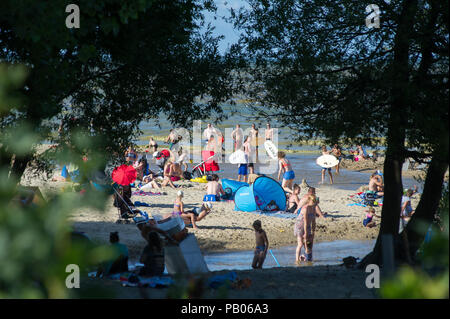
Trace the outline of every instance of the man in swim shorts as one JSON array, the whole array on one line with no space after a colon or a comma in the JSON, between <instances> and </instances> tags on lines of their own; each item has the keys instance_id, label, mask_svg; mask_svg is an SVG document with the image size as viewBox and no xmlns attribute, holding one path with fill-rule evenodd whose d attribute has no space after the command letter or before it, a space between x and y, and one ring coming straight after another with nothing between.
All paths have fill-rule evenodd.
<instances>
[{"instance_id":1,"label":"man in swim shorts","mask_svg":"<svg viewBox=\"0 0 450 319\"><path fill-rule=\"evenodd\" d=\"M238 181L241 181L241 175L242 177L242 181L245 182L248 174L248 164L241 164L239 165L238 174Z\"/></svg>"}]
</instances>

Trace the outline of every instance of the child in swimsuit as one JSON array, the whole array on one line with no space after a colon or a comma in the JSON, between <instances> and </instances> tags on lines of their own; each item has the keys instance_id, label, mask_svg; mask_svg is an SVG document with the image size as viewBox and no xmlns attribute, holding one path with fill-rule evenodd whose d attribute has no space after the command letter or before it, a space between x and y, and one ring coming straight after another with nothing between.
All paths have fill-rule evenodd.
<instances>
[{"instance_id":1,"label":"child in swimsuit","mask_svg":"<svg viewBox=\"0 0 450 319\"><path fill-rule=\"evenodd\" d=\"M363 221L363 223L364 227L368 227L371 228L375 226L376 226L376 222L372 220L374 216L378 218L381 217L375 214L375 209L372 207L371 206L367 212L366 218Z\"/></svg>"},{"instance_id":2,"label":"child in swimsuit","mask_svg":"<svg viewBox=\"0 0 450 319\"><path fill-rule=\"evenodd\" d=\"M300 200L298 195L300 194L301 189L299 185L298 184L294 184L293 188L293 192L290 196L288 202L288 206L287 212L291 213L295 213L300 206Z\"/></svg>"},{"instance_id":3,"label":"child in swimsuit","mask_svg":"<svg viewBox=\"0 0 450 319\"><path fill-rule=\"evenodd\" d=\"M262 228L260 219L253 222L253 227L255 231L256 247L254 253L254 258L252 264L252 268L255 269L261 269L265 259L269 244L266 233Z\"/></svg>"},{"instance_id":4,"label":"child in swimsuit","mask_svg":"<svg viewBox=\"0 0 450 319\"><path fill-rule=\"evenodd\" d=\"M186 224L187 224L191 223L194 229L198 229L198 228L195 223L196 217L195 219L195 214L191 212L184 212L184 205L182 201L182 199L184 196L184 192L180 190L177 192L177 196L176 199L174 203L174 206L172 214L173 217L180 216Z\"/></svg>"}]
</instances>

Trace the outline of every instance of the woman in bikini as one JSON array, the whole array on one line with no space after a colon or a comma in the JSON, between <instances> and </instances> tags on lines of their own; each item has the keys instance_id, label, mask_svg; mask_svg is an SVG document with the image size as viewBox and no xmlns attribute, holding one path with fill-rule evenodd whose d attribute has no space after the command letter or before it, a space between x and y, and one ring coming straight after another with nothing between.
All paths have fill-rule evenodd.
<instances>
[{"instance_id":1,"label":"woman in bikini","mask_svg":"<svg viewBox=\"0 0 450 319\"><path fill-rule=\"evenodd\" d=\"M195 223L195 215L194 213L190 213L184 212L184 205L182 201L183 195L184 197L184 192L180 190L181 191L178 191L176 199L174 203L174 207L173 209L172 216L180 216L186 224L191 223L194 229L198 229L198 228Z\"/></svg>"},{"instance_id":2,"label":"woman in bikini","mask_svg":"<svg viewBox=\"0 0 450 319\"><path fill-rule=\"evenodd\" d=\"M286 192L291 193L293 192L292 189L293 182L295 177L295 173L292 169L290 162L286 158L286 157L285 153L280 151L281 152L278 152L279 165L278 180L280 180L282 170L283 171L284 171L282 183L282 187Z\"/></svg>"},{"instance_id":3,"label":"woman in bikini","mask_svg":"<svg viewBox=\"0 0 450 319\"><path fill-rule=\"evenodd\" d=\"M160 187L164 187L168 185L173 188L177 187L172 183L181 179L181 173L182 175L181 169L179 164L175 163L174 163L169 160L166 164L164 168L164 179Z\"/></svg>"}]
</instances>

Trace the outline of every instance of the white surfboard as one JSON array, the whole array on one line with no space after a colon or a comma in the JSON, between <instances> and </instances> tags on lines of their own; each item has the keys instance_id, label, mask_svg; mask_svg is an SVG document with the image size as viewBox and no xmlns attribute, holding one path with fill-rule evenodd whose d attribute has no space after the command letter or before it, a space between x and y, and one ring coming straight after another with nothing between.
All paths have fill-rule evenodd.
<instances>
[{"instance_id":1,"label":"white surfboard","mask_svg":"<svg viewBox=\"0 0 450 319\"><path fill-rule=\"evenodd\" d=\"M317 165L321 166L323 168L330 168L334 167L339 164L339 161L335 156L331 155L323 155L319 157L316 160Z\"/></svg>"},{"instance_id":2,"label":"white surfboard","mask_svg":"<svg viewBox=\"0 0 450 319\"><path fill-rule=\"evenodd\" d=\"M229 162L232 164L246 164L247 162L246 155L245 157L245 152L241 150L237 150L229 156Z\"/></svg>"},{"instance_id":3,"label":"white surfboard","mask_svg":"<svg viewBox=\"0 0 450 319\"><path fill-rule=\"evenodd\" d=\"M273 159L277 159L278 157L278 150L274 143L272 141L268 140L267 139L264 143L264 145L265 149L269 156Z\"/></svg>"}]
</instances>

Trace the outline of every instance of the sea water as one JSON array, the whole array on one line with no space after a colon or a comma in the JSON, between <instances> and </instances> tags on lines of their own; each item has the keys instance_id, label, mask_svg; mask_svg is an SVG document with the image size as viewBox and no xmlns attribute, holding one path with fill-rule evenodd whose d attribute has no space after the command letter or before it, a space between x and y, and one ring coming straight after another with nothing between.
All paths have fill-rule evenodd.
<instances>
[{"instance_id":1,"label":"sea water","mask_svg":"<svg viewBox=\"0 0 450 319\"><path fill-rule=\"evenodd\" d=\"M345 257L352 256L360 259L371 252L375 244L375 240L338 240L336 241L315 243L313 247L313 262L302 262L299 266L310 266L333 265L342 264ZM233 270L248 270L253 268L251 266L254 254L253 250L249 251L239 251L219 253L210 253L204 254L205 261L210 271ZM296 246L287 246L289 247L275 248L271 249L272 254L268 251L262 268L287 267L291 267L296 266L295 259Z\"/></svg>"}]
</instances>

